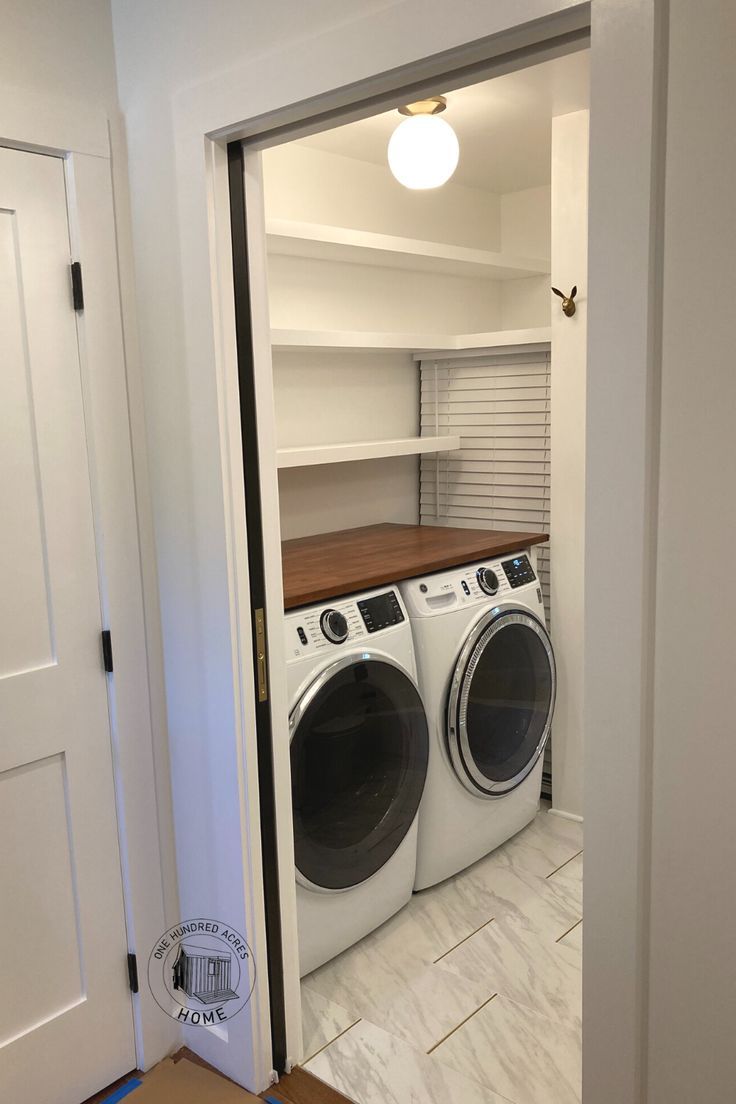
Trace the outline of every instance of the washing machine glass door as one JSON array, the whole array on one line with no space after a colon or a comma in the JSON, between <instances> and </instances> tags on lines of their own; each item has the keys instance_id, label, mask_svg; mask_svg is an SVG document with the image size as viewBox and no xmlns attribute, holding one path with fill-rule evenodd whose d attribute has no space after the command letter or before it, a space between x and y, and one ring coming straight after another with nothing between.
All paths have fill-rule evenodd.
<instances>
[{"instance_id":1,"label":"washing machine glass door","mask_svg":"<svg viewBox=\"0 0 736 1104\"><path fill-rule=\"evenodd\" d=\"M300 880L310 886L331 890L345 889L366 880L384 865L400 845L415 818L425 782L428 756L428 727L422 703L414 683L403 670L390 661L366 655L348 657L333 664L309 687L290 717L292 788L296 866Z\"/></svg>"},{"instance_id":2,"label":"washing machine glass door","mask_svg":"<svg viewBox=\"0 0 736 1104\"><path fill-rule=\"evenodd\" d=\"M472 792L486 796L502 796L518 786L534 767L542 753L550 731L556 691L556 672L552 646L544 625L532 614L524 611L495 609L485 616L470 634L461 652L451 684L448 702L448 748L458 779Z\"/></svg>"}]
</instances>

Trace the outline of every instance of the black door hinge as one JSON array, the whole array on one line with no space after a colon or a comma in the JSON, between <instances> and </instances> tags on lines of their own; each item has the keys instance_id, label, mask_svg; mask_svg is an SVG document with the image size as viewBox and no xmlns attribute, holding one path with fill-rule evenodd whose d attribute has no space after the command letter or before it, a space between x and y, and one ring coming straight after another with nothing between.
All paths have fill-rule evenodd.
<instances>
[{"instance_id":1,"label":"black door hinge","mask_svg":"<svg viewBox=\"0 0 736 1104\"><path fill-rule=\"evenodd\" d=\"M139 985L137 963L137 957L135 953L128 953L127 958L128 974L131 993L139 993Z\"/></svg>"},{"instance_id":2,"label":"black door hinge","mask_svg":"<svg viewBox=\"0 0 736 1104\"><path fill-rule=\"evenodd\" d=\"M84 310L84 299L81 264L79 261L75 261L70 264L71 273L73 308L76 312Z\"/></svg>"},{"instance_id":3,"label":"black door hinge","mask_svg":"<svg viewBox=\"0 0 736 1104\"><path fill-rule=\"evenodd\" d=\"M112 650L111 631L106 629L101 632L103 663L105 672L109 673L113 672L113 654Z\"/></svg>"}]
</instances>

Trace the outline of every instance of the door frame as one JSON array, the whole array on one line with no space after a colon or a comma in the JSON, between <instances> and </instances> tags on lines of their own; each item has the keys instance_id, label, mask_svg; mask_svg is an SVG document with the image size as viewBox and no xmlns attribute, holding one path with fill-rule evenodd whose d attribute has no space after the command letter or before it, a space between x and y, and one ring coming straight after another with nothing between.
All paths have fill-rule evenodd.
<instances>
[{"instance_id":1,"label":"door frame","mask_svg":"<svg viewBox=\"0 0 736 1104\"><path fill-rule=\"evenodd\" d=\"M166 852L173 853L168 766L161 722L165 712L157 630L158 612L154 570L148 550L152 545L152 534L147 532L148 488L145 455L137 451L134 464L132 441L138 435L134 400L137 390L124 344L121 311L121 286L108 117L101 111L62 97L49 98L0 84L0 145L63 160L72 259L81 261L85 309L75 315L90 481L102 628L111 630L114 670L107 677L108 710L120 864L128 951L137 955L139 990L130 996L137 1068L148 1069L171 1051L179 1039L178 1027L160 1012L145 981L148 956L167 923L175 888L173 865ZM120 971L126 970L125 957L121 955Z\"/></svg>"},{"instance_id":2,"label":"door frame","mask_svg":"<svg viewBox=\"0 0 736 1104\"><path fill-rule=\"evenodd\" d=\"M591 28L591 97L589 283L594 290L588 317L585 663L586 813L584 1099L601 1104L644 1101L646 1075L651 728L659 393L661 211L666 103L667 0L591 0L590 5L540 0L524 6L529 22L520 25L517 4L498 2L483 15L487 36L414 61L410 52L405 65L324 91L320 75L334 71L331 32L310 42L311 75L305 78L292 43L270 51L245 68L177 93L173 105L177 182L177 231L181 260L181 303L188 339L186 370L192 408L216 395L216 418L208 421L198 440L217 452L223 492L222 531L227 557L228 640L207 640L232 658L233 731L227 735L244 767L238 799L243 854L233 857L233 871L248 870L242 914L256 955L265 955L267 940L260 861L260 809L255 767L254 685L238 391L226 147L228 141L246 139L246 208L250 246L251 297L260 472L271 668L271 712L274 731L288 730L283 648L278 626L282 601L274 418L265 286L265 241L257 146L322 127L326 120L348 121L397 103L400 90L428 91L441 76L499 63L498 72L542 59L547 42ZM273 748L275 797L280 816L278 843L287 1040L291 1057L301 1055L288 753L278 740ZM258 1091L270 1071L268 984L262 976L252 998L250 1047L229 1065L232 1075ZM198 885L198 870L180 862L180 877ZM616 581L625 579L626 617L621 618L622 594ZM212 520L194 492L194 509ZM202 1056L218 1057L203 1040ZM621 311L622 288L626 289L627 311Z\"/></svg>"}]
</instances>

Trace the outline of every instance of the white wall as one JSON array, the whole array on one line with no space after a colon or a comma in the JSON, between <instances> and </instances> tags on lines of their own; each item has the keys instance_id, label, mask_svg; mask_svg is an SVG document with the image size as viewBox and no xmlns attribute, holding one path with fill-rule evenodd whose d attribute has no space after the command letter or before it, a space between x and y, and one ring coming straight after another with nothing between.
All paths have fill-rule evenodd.
<instances>
[{"instance_id":1,"label":"white wall","mask_svg":"<svg viewBox=\"0 0 736 1104\"><path fill-rule=\"evenodd\" d=\"M51 97L67 97L98 105L114 116L118 109L111 11L107 0L66 0L63 4L50 0L3 0L0 4L0 72L3 85L12 85Z\"/></svg>"},{"instance_id":2,"label":"white wall","mask_svg":"<svg viewBox=\"0 0 736 1104\"><path fill-rule=\"evenodd\" d=\"M287 469L279 474L279 484L282 538L286 539L387 522L416 525L419 519L418 492L419 461L417 457L409 456L343 464Z\"/></svg>"},{"instance_id":3,"label":"white wall","mask_svg":"<svg viewBox=\"0 0 736 1104\"><path fill-rule=\"evenodd\" d=\"M543 185L500 195L501 244L500 248L506 252L535 257L549 257L551 246L551 189L549 185Z\"/></svg>"},{"instance_id":4,"label":"white wall","mask_svg":"<svg viewBox=\"0 0 736 1104\"><path fill-rule=\"evenodd\" d=\"M552 119L552 284L568 291L577 283L577 311L571 319L562 314L560 298L555 297L552 309L551 463L550 590L551 621L558 669L558 687L553 730L553 806L560 811L579 816L583 815L583 738L585 511L585 487L587 340L588 154L589 112L581 111Z\"/></svg>"},{"instance_id":5,"label":"white wall","mask_svg":"<svg viewBox=\"0 0 736 1104\"><path fill-rule=\"evenodd\" d=\"M327 444L338 441L345 442L418 435L419 430L418 369L410 354L389 351L367 352L360 350L303 350L278 350L274 355L277 447Z\"/></svg>"},{"instance_id":6,"label":"white wall","mask_svg":"<svg viewBox=\"0 0 736 1104\"><path fill-rule=\"evenodd\" d=\"M549 184L500 195L501 250L523 256L549 258L551 248L551 190ZM550 325L550 280L546 275L505 282L500 285L501 299L501 328L508 329Z\"/></svg>"},{"instance_id":7,"label":"white wall","mask_svg":"<svg viewBox=\"0 0 736 1104\"><path fill-rule=\"evenodd\" d=\"M736 102L736 7L728 0L693 5L686 0L671 0L667 158L664 216L664 298L654 723L648 1104L668 1104L675 1099L722 1104L736 1094L736 849L735 815L736 743L733 696L736 661L736 594L732 579L731 555L736 537L736 382L733 321L736 280L736 221L734 217L736 138L730 106Z\"/></svg>"},{"instance_id":8,"label":"white wall","mask_svg":"<svg viewBox=\"0 0 736 1104\"><path fill-rule=\"evenodd\" d=\"M505 286L526 285L526 280L501 281L483 280L359 264L272 255L269 259L269 301L272 326L276 328L439 334L493 331L502 327L502 296L506 297ZM520 299L519 311L529 311L529 304Z\"/></svg>"},{"instance_id":9,"label":"white wall","mask_svg":"<svg viewBox=\"0 0 736 1104\"><path fill-rule=\"evenodd\" d=\"M323 151L292 142L263 152L266 216L306 221L494 250L501 249L501 207L499 197L492 193L450 182L441 188L424 191L410 191L397 182L387 167Z\"/></svg>"},{"instance_id":10,"label":"white wall","mask_svg":"<svg viewBox=\"0 0 736 1104\"><path fill-rule=\"evenodd\" d=\"M500 300L500 316L499 329L521 329L537 327L546 327L550 325L550 281L548 276L536 276L499 282Z\"/></svg>"}]
</instances>

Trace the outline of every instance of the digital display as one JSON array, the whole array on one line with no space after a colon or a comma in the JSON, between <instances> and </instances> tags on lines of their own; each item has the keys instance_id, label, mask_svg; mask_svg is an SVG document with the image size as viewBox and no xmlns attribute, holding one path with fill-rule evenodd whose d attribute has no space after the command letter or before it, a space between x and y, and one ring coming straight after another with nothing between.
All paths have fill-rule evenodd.
<instances>
[{"instance_id":1,"label":"digital display","mask_svg":"<svg viewBox=\"0 0 736 1104\"><path fill-rule=\"evenodd\" d=\"M369 633L375 632L403 621L404 616L395 593L391 591L359 602L358 607Z\"/></svg>"},{"instance_id":2,"label":"digital display","mask_svg":"<svg viewBox=\"0 0 736 1104\"><path fill-rule=\"evenodd\" d=\"M524 555L507 561L502 564L505 573L511 587L515 588L535 581L536 577L529 560L527 556Z\"/></svg>"}]
</instances>

